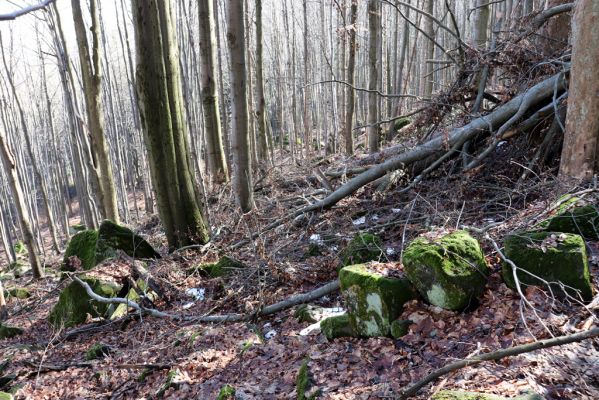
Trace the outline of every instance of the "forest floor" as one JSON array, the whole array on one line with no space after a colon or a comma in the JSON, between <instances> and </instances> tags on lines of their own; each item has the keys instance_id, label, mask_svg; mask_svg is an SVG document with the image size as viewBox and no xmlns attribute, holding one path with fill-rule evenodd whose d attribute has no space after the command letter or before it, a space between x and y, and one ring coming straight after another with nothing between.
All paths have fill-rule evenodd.
<instances>
[{"instance_id":1,"label":"forest floor","mask_svg":"<svg viewBox=\"0 0 599 400\"><path fill-rule=\"evenodd\" d=\"M457 359L533 341L533 337L544 338L580 331L593 324L592 311L575 305L550 301L542 290L530 288L524 293L550 331L526 308L526 327L520 316L520 297L501 282L499 257L481 237L493 273L478 307L468 312L448 312L416 300L407 305L402 318L414 321L408 334L400 340L385 338L343 338L327 341L322 334L301 332L311 324L297 322L293 308L249 323L201 324L149 317L127 319L107 324L90 323L88 331L66 337L46 321L62 287L54 274L37 283L28 276L4 283L8 286L25 286L35 294L30 300L10 300L11 324L25 328L24 335L0 342L0 359L12 359L5 373L17 374L18 398L43 399L83 399L156 398L170 373L176 382L162 394L168 399L214 399L223 385L232 385L239 399L296 399L296 378L302 362L307 359L313 393L319 390L321 399L395 398L408 384ZM229 247L292 210L313 201L321 187L310 168L286 161L286 165L271 170L267 178L257 184L256 212L241 216L226 190L209 194L211 226L218 232L211 246L201 252L190 250L169 255L149 265L152 275L175 286L169 298L156 303L160 310L189 315L249 313L298 293L306 292L336 278L339 250L359 231L370 231L383 238L385 259L381 268L402 269L398 261L405 243L427 230L438 228L451 230L462 225L481 227L498 222L504 223L489 232L500 244L505 234L525 225L547 209L563 190L552 177L552 170L532 177L518 188L516 183L525 161L516 157L517 142L512 149L502 148L487 164L470 175L449 174L450 164L407 193L398 192L405 182L380 193L366 187L329 210L287 223L232 251ZM464 368L425 388L414 398L425 399L437 390L457 388L513 396L524 390L535 390L550 399L599 399L599 340L595 339ZM243 261L247 267L226 278L209 279L185 273L189 267L216 259L225 254ZM150 216L137 229L162 251L165 243L157 217ZM131 269L123 259L104 262L93 273L117 280ZM110 346L111 354L99 360L86 361L85 352L96 342ZM593 280L599 283L599 244L589 243ZM323 307L344 307L338 292L315 302ZM205 299L193 302L185 293L189 288L205 288ZM320 163L323 171L345 162L339 158ZM311 241L320 243L321 255L308 256ZM154 370L144 371L146 364L156 364ZM58 270L58 262L50 269Z\"/></svg>"}]
</instances>

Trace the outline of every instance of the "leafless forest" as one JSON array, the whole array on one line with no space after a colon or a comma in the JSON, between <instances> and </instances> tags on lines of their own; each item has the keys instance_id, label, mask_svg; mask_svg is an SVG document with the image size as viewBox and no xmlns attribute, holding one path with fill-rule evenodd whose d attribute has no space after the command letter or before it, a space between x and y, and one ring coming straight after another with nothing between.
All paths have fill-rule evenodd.
<instances>
[{"instance_id":1,"label":"leafless forest","mask_svg":"<svg viewBox=\"0 0 599 400\"><path fill-rule=\"evenodd\" d=\"M599 398L599 187L599 0L0 0L0 399L331 399L538 400Z\"/></svg>"}]
</instances>

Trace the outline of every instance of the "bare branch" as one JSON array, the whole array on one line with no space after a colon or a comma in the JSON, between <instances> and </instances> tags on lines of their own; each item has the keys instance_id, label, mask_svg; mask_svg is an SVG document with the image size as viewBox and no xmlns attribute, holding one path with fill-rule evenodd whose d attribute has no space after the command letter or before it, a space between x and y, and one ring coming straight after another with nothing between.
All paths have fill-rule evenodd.
<instances>
[{"instance_id":1,"label":"bare branch","mask_svg":"<svg viewBox=\"0 0 599 400\"><path fill-rule=\"evenodd\" d=\"M14 20L19 17L38 10L43 9L49 5L55 2L57 0L44 0L36 5L32 5L10 13L4 14L0 14L0 21L7 21Z\"/></svg>"}]
</instances>

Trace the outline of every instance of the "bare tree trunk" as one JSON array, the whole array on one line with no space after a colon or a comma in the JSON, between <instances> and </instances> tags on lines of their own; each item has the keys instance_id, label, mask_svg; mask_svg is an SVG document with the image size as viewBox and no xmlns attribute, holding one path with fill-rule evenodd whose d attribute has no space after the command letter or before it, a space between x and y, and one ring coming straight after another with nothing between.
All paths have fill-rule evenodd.
<instances>
[{"instance_id":1,"label":"bare tree trunk","mask_svg":"<svg viewBox=\"0 0 599 400\"><path fill-rule=\"evenodd\" d=\"M576 5L574 14L572 31L573 39L572 66L571 71L566 129L559 173L560 179L590 180L599 170L599 159L597 155L599 150L599 95L599 47L591 44L599 43L599 26L596 22L599 18L599 2L592 0L580 0Z\"/></svg>"},{"instance_id":2,"label":"bare tree trunk","mask_svg":"<svg viewBox=\"0 0 599 400\"><path fill-rule=\"evenodd\" d=\"M347 73L347 80L348 84L347 91L347 96L345 122L345 130L344 134L345 140L345 151L348 156L353 155L354 146L353 139L353 123L355 104L355 91L353 87L355 84L355 69L357 45L356 44L356 39L358 4L358 0L352 0L350 15L350 26L348 31L349 39L349 57Z\"/></svg>"},{"instance_id":3,"label":"bare tree trunk","mask_svg":"<svg viewBox=\"0 0 599 400\"><path fill-rule=\"evenodd\" d=\"M104 116L102 108L102 93L101 89L102 73L100 51L100 27L97 0L90 0L90 7L92 23L90 30L92 35L91 60L90 56L90 49L87 39L87 30L84 23L79 0L72 0L71 2L77 40L86 104L89 128L92 144L92 148L99 171L100 181L100 191L99 195L102 209L102 216L118 223L119 219L117 198L109 152L105 137Z\"/></svg>"},{"instance_id":4,"label":"bare tree trunk","mask_svg":"<svg viewBox=\"0 0 599 400\"><path fill-rule=\"evenodd\" d=\"M214 15L214 0L198 0L199 24L199 39L201 66L201 91L205 131L206 137L208 166L214 182L219 183L229 181L229 175L224 152L220 116L220 107L216 87L216 41Z\"/></svg>"},{"instance_id":5,"label":"bare tree trunk","mask_svg":"<svg viewBox=\"0 0 599 400\"><path fill-rule=\"evenodd\" d=\"M170 0L132 0L137 54L137 83L141 109L142 122L146 132L145 140L160 216L163 223L170 248L181 247L193 243L207 243L209 236L190 163L187 134L184 123L184 111L176 41Z\"/></svg>"},{"instance_id":6,"label":"bare tree trunk","mask_svg":"<svg viewBox=\"0 0 599 400\"><path fill-rule=\"evenodd\" d=\"M380 61L377 56L381 38L381 23L380 2L377 0L369 0L368 7L369 33L369 74L368 113L368 126L367 130L368 134L368 148L370 153L378 152L380 145L380 129L377 123L379 120L379 97L376 92L379 88L379 75Z\"/></svg>"},{"instance_id":7,"label":"bare tree trunk","mask_svg":"<svg viewBox=\"0 0 599 400\"><path fill-rule=\"evenodd\" d=\"M253 196L253 191L250 149L247 85L246 54L244 35L244 0L228 0L228 23L227 38L231 68L231 93L233 101L231 147L233 159L233 185L237 201L243 212L250 212L255 206Z\"/></svg>"},{"instance_id":8,"label":"bare tree trunk","mask_svg":"<svg viewBox=\"0 0 599 400\"><path fill-rule=\"evenodd\" d=\"M266 111L266 107L264 91L263 54L263 36L262 13L262 0L256 0L256 84L257 106L256 114L257 120L257 141L258 159L262 162L271 164L269 153L269 149L267 137Z\"/></svg>"}]
</instances>

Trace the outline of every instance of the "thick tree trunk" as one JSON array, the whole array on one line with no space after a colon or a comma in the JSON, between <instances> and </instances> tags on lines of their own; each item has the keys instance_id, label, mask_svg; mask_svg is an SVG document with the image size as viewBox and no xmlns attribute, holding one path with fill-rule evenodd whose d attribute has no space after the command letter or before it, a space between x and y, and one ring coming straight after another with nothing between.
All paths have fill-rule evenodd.
<instances>
[{"instance_id":1,"label":"thick tree trunk","mask_svg":"<svg viewBox=\"0 0 599 400\"><path fill-rule=\"evenodd\" d=\"M206 140L208 164L213 181L217 183L226 182L230 179L223 146L220 116L220 107L216 87L216 41L214 15L214 0L198 0L199 24L199 39L201 67L201 92Z\"/></svg>"},{"instance_id":2,"label":"thick tree trunk","mask_svg":"<svg viewBox=\"0 0 599 400\"><path fill-rule=\"evenodd\" d=\"M559 176L562 179L590 180L599 170L599 159L597 155L599 150L599 47L595 44L599 43L599 3L595 0L580 0L576 5L573 21L573 42L572 63L565 137L562 153Z\"/></svg>"},{"instance_id":3,"label":"thick tree trunk","mask_svg":"<svg viewBox=\"0 0 599 400\"><path fill-rule=\"evenodd\" d=\"M370 153L378 152L380 146L380 128L377 123L379 119L379 97L376 92L379 88L379 75L380 61L377 57L381 39L381 23L380 4L379 0L369 0L368 7L369 35L369 84L368 88L370 91L368 94L368 119L367 117L368 126L367 130L368 134L368 148Z\"/></svg>"},{"instance_id":4,"label":"thick tree trunk","mask_svg":"<svg viewBox=\"0 0 599 400\"><path fill-rule=\"evenodd\" d=\"M350 15L350 25L348 29L349 57L347 73L347 80L348 84L347 89L347 96L345 122L344 130L345 146L345 151L348 156L353 155L354 148L353 135L353 123L355 104L355 91L353 87L355 84L355 69L357 45L356 44L356 28L358 9L358 0L352 0Z\"/></svg>"},{"instance_id":5,"label":"thick tree trunk","mask_svg":"<svg viewBox=\"0 0 599 400\"><path fill-rule=\"evenodd\" d=\"M233 161L233 186L237 201L243 212L250 212L254 207L252 176L250 153L249 125L246 66L246 53L244 35L244 5L243 0L228 0L228 20L227 39L229 50L231 73L231 94L233 99L232 110L232 133L231 142Z\"/></svg>"},{"instance_id":6,"label":"thick tree trunk","mask_svg":"<svg viewBox=\"0 0 599 400\"><path fill-rule=\"evenodd\" d=\"M102 73L100 54L100 43L99 32L100 26L97 5L97 0L90 0L90 5L92 24L90 29L92 36L92 59L90 59L90 49L87 39L87 30L84 23L79 0L71 0L81 68L90 135L92 142L92 149L99 172L100 191L99 195L102 209L102 216L118 223L119 217L117 202L117 198L109 152L105 136L104 116L102 108L102 93L101 89Z\"/></svg>"},{"instance_id":7,"label":"thick tree trunk","mask_svg":"<svg viewBox=\"0 0 599 400\"><path fill-rule=\"evenodd\" d=\"M179 67L170 0L132 0L136 41L137 63L137 85L141 108L142 124L145 130L145 141L156 194L159 212L170 248L180 247L193 243L207 243L209 237L192 172L190 165L187 137L184 120Z\"/></svg>"}]
</instances>

